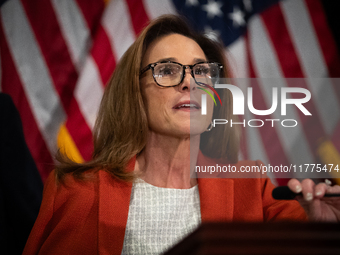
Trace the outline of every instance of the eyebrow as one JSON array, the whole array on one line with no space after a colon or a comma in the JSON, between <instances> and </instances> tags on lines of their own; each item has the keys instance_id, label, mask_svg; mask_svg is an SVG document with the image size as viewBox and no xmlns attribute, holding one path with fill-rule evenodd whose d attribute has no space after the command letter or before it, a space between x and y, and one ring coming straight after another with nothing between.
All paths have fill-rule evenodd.
<instances>
[{"instance_id":1,"label":"eyebrow","mask_svg":"<svg viewBox=\"0 0 340 255\"><path fill-rule=\"evenodd\" d=\"M169 58L163 58L158 60L157 62L163 62L170 61L177 62L179 61L175 58L171 57ZM194 58L194 63L204 62L208 61L206 59L196 58Z\"/></svg>"},{"instance_id":2,"label":"eyebrow","mask_svg":"<svg viewBox=\"0 0 340 255\"><path fill-rule=\"evenodd\" d=\"M177 59L172 57L168 58L163 58L158 60L157 62L162 62L171 61L176 62Z\"/></svg>"},{"instance_id":3,"label":"eyebrow","mask_svg":"<svg viewBox=\"0 0 340 255\"><path fill-rule=\"evenodd\" d=\"M207 62L209 60L198 58L196 58L194 59L195 63L203 62Z\"/></svg>"}]
</instances>

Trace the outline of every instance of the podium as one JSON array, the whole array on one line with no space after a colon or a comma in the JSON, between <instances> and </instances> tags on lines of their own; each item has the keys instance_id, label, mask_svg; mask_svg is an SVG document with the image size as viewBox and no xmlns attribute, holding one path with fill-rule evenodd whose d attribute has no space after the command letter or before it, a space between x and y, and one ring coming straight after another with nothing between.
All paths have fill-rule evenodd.
<instances>
[{"instance_id":1,"label":"podium","mask_svg":"<svg viewBox=\"0 0 340 255\"><path fill-rule=\"evenodd\" d=\"M204 223L192 233L171 249L164 254L169 255L180 255L184 254L189 255L209 255L232 254L260 254L258 255L273 254L335 254L340 255L340 224L336 223L313 223L291 222L261 223Z\"/></svg>"}]
</instances>

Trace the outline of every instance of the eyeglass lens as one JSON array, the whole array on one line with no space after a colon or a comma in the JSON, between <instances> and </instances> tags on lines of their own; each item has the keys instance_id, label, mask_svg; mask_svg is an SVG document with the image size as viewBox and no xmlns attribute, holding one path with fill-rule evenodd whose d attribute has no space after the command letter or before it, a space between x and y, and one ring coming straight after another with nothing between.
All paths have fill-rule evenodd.
<instances>
[{"instance_id":1,"label":"eyeglass lens","mask_svg":"<svg viewBox=\"0 0 340 255\"><path fill-rule=\"evenodd\" d=\"M181 82L184 75L184 67L178 64L174 63L159 63L154 67L153 71L155 79L158 84L162 86L176 86ZM194 79L198 82L202 82L211 83L210 79L219 78L219 66L215 63L202 63L194 65L193 69Z\"/></svg>"}]
</instances>

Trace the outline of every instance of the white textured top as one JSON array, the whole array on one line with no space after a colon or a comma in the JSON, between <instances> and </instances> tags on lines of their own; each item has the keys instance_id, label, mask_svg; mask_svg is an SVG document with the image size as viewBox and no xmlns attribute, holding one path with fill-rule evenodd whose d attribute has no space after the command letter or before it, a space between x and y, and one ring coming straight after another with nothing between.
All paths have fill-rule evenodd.
<instances>
[{"instance_id":1,"label":"white textured top","mask_svg":"<svg viewBox=\"0 0 340 255\"><path fill-rule=\"evenodd\" d=\"M201 218L199 194L197 185L189 189L182 189L162 188L151 185L139 179L133 184L130 202L128 217L125 234L122 254L126 255L135 254L159 254L164 252L174 245L199 226L201 222Z\"/></svg>"}]
</instances>

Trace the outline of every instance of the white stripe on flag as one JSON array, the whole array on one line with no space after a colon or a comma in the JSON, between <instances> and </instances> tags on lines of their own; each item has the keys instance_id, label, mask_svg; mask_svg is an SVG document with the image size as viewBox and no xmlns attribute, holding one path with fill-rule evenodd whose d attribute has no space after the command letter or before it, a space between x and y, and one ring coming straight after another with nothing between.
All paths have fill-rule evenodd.
<instances>
[{"instance_id":1,"label":"white stripe on flag","mask_svg":"<svg viewBox=\"0 0 340 255\"><path fill-rule=\"evenodd\" d=\"M260 160L267 164L270 162L266 154L261 136L257 128L247 127L246 130L246 134L247 144L249 151L249 159L254 160L262 159ZM250 119L254 119L254 115L253 115L248 112L245 116L246 122Z\"/></svg>"},{"instance_id":2,"label":"white stripe on flag","mask_svg":"<svg viewBox=\"0 0 340 255\"><path fill-rule=\"evenodd\" d=\"M111 46L117 61L119 60L128 48L135 40L135 34L131 22L129 10L125 0L117 0L115 1L111 1L109 5L106 9L103 18L102 22L104 29L110 40Z\"/></svg>"},{"instance_id":3,"label":"white stripe on flag","mask_svg":"<svg viewBox=\"0 0 340 255\"><path fill-rule=\"evenodd\" d=\"M248 158L246 159L252 160L256 160L260 159L264 164L268 165L270 162L263 144L263 141L259 132L258 128L249 127L246 123L246 127L243 129L244 135L244 140L245 138L248 154ZM248 78L238 78L233 81L234 82L235 80L236 85L240 87L243 92L244 95L247 95L247 88L249 87L250 83L249 84L250 79ZM249 111L245 111L245 113L244 117L246 121L251 119L255 119L255 116L251 113ZM267 175L272 181L275 185L277 185L276 178L275 180L275 175L272 173L268 173Z\"/></svg>"},{"instance_id":4,"label":"white stripe on flag","mask_svg":"<svg viewBox=\"0 0 340 255\"><path fill-rule=\"evenodd\" d=\"M60 125L65 119L65 115L58 96L55 89L43 56L37 44L22 5L18 0L11 0L1 8L1 15L3 23L4 31L15 64L32 110L38 125L51 152L55 152L56 148L56 139Z\"/></svg>"},{"instance_id":5,"label":"white stripe on flag","mask_svg":"<svg viewBox=\"0 0 340 255\"><path fill-rule=\"evenodd\" d=\"M74 93L80 109L83 115L86 122L92 131L94 126L97 114L103 93L103 87L98 68L93 59L91 55L87 59L82 72L78 79L78 81Z\"/></svg>"},{"instance_id":6,"label":"white stripe on flag","mask_svg":"<svg viewBox=\"0 0 340 255\"><path fill-rule=\"evenodd\" d=\"M281 87L285 87L285 83L282 72L280 68L280 64L276 56L274 48L264 27L262 19L257 15L250 23L249 29L251 50L251 57L253 60L255 72L261 79L260 85L262 93L266 101L266 106L271 106L272 102L272 87L278 87L279 92ZM314 162L312 154L303 131L301 128L301 122L294 106L288 105L292 107L287 107L287 115L283 118L277 109L273 114L274 119L296 119L300 124L293 128L286 128L278 123L275 125L280 139L280 141L276 141L281 143L287 155L290 162L297 164L302 164L308 162ZM268 77L272 77L269 80Z\"/></svg>"},{"instance_id":7,"label":"white stripe on flag","mask_svg":"<svg viewBox=\"0 0 340 255\"><path fill-rule=\"evenodd\" d=\"M244 130L245 134L244 133L245 137L248 151L249 152L248 159L255 160L261 159L265 164L269 164L269 160L265 150L261 136L258 128L249 127L246 123L246 126ZM244 95L247 95L247 88L249 87L250 83L250 79L248 78L238 78L233 80L236 84L243 92ZM255 118L253 114L249 111L245 111L244 119L245 119L247 124L247 120L253 119Z\"/></svg>"},{"instance_id":8,"label":"white stripe on flag","mask_svg":"<svg viewBox=\"0 0 340 255\"><path fill-rule=\"evenodd\" d=\"M245 42L245 38L242 36L232 44L228 46L226 55L228 60L229 67L231 70L231 74L233 78L244 78L249 77L247 64L246 49Z\"/></svg>"},{"instance_id":9,"label":"white stripe on flag","mask_svg":"<svg viewBox=\"0 0 340 255\"><path fill-rule=\"evenodd\" d=\"M56 16L59 22L62 33L70 53L73 63L79 72L86 58L91 39L90 32L88 28L85 20L82 13L77 4L72 0L52 0L52 5L56 13Z\"/></svg>"},{"instance_id":10,"label":"white stripe on flag","mask_svg":"<svg viewBox=\"0 0 340 255\"><path fill-rule=\"evenodd\" d=\"M311 19L304 1L281 1L281 7L290 33L302 65L302 67L307 77L310 78L308 84L312 93L315 104L325 130L327 134L331 134L340 119L340 106L331 82L326 79L317 79L329 76L326 63L322 52L319 46L318 41Z\"/></svg>"},{"instance_id":11,"label":"white stripe on flag","mask_svg":"<svg viewBox=\"0 0 340 255\"><path fill-rule=\"evenodd\" d=\"M316 78L328 76L328 72L323 56L317 43L318 40L312 27L313 26L307 11L307 6L304 5L304 1L285 1L281 2L281 6L287 25L288 29L291 34L291 37L300 56L299 56L303 62L303 69L305 72L307 77L314 77Z\"/></svg>"},{"instance_id":12,"label":"white stripe on flag","mask_svg":"<svg viewBox=\"0 0 340 255\"><path fill-rule=\"evenodd\" d=\"M316 107L320 117L321 123L327 135L332 135L334 130L336 127L340 119L340 105L337 99L336 94L332 85L332 80L328 78L310 78L308 80L309 90L311 91L313 99L316 104ZM336 86L339 86L338 82Z\"/></svg>"},{"instance_id":13,"label":"white stripe on flag","mask_svg":"<svg viewBox=\"0 0 340 255\"><path fill-rule=\"evenodd\" d=\"M161 5L159 0L143 0L145 10L148 15L149 18L152 19L156 18L161 15L166 14L177 14L177 13L176 9L171 0L162 0Z\"/></svg>"}]
</instances>

